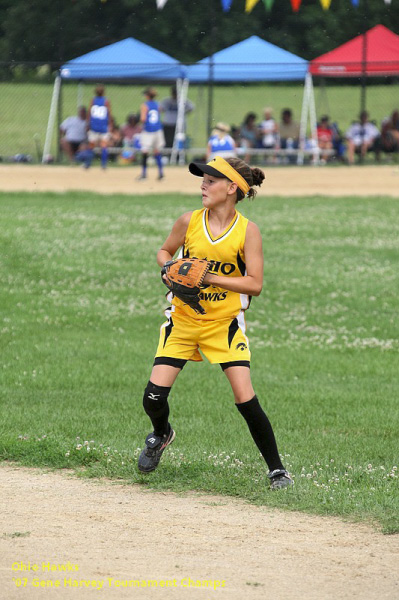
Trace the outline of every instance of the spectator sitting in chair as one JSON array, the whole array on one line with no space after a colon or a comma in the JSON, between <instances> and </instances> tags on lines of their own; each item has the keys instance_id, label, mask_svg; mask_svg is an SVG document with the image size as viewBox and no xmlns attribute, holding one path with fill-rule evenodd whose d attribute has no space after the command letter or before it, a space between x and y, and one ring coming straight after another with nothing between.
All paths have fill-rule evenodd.
<instances>
[{"instance_id":1,"label":"spectator sitting in chair","mask_svg":"<svg viewBox=\"0 0 399 600\"><path fill-rule=\"evenodd\" d=\"M281 116L281 120L279 128L280 136L280 149L286 149L290 147L294 149L298 149L299 145L300 126L298 122L294 121L292 117L292 113L291 109L287 108L282 111Z\"/></svg>"},{"instance_id":2,"label":"spectator sitting in chair","mask_svg":"<svg viewBox=\"0 0 399 600\"><path fill-rule=\"evenodd\" d=\"M333 145L333 130L329 122L329 117L326 115L321 118L320 122L317 127L318 144L320 151L320 156L321 162L325 164L332 155Z\"/></svg>"},{"instance_id":3,"label":"spectator sitting in chair","mask_svg":"<svg viewBox=\"0 0 399 600\"><path fill-rule=\"evenodd\" d=\"M110 121L109 135L108 142L109 149L115 149L122 148L123 144L123 137L121 132L121 128L118 125L113 117L112 117ZM110 160L115 161L116 157L119 152L113 152L115 153L110 152Z\"/></svg>"},{"instance_id":4,"label":"spectator sitting in chair","mask_svg":"<svg viewBox=\"0 0 399 600\"><path fill-rule=\"evenodd\" d=\"M255 113L251 112L246 115L246 116L240 128L240 144L243 149L248 149L257 148L260 141L259 130L256 124L256 120L257 116ZM246 153L243 161L249 162L251 157L250 153Z\"/></svg>"},{"instance_id":5,"label":"spectator sitting in chair","mask_svg":"<svg viewBox=\"0 0 399 600\"><path fill-rule=\"evenodd\" d=\"M67 118L61 123L60 128L61 137L60 144L61 148L71 162L75 161L75 156L80 146L87 141L87 112L85 107L81 106L78 110L78 114L75 116L71 116Z\"/></svg>"},{"instance_id":6,"label":"spectator sitting in chair","mask_svg":"<svg viewBox=\"0 0 399 600\"><path fill-rule=\"evenodd\" d=\"M261 134L261 138L262 148L268 149L270 150L276 148L278 143L278 126L273 116L273 112L272 108L268 107L264 109L264 118L259 126Z\"/></svg>"},{"instance_id":7,"label":"spectator sitting in chair","mask_svg":"<svg viewBox=\"0 0 399 600\"><path fill-rule=\"evenodd\" d=\"M207 147L207 153L206 162L208 162L216 156L220 156L223 158L229 158L236 157L236 145L234 140L230 134L230 126L224 123L220 122L216 124L216 125L210 136Z\"/></svg>"},{"instance_id":8,"label":"spectator sitting in chair","mask_svg":"<svg viewBox=\"0 0 399 600\"><path fill-rule=\"evenodd\" d=\"M333 134L333 148L335 152L335 157L342 162L346 161L345 160L345 156L346 150L345 139L341 131L337 122L332 122L331 127Z\"/></svg>"},{"instance_id":9,"label":"spectator sitting in chair","mask_svg":"<svg viewBox=\"0 0 399 600\"><path fill-rule=\"evenodd\" d=\"M385 153L398 152L399 150L399 110L394 110L390 118L384 119L381 129L381 148Z\"/></svg>"},{"instance_id":10,"label":"spectator sitting in chair","mask_svg":"<svg viewBox=\"0 0 399 600\"><path fill-rule=\"evenodd\" d=\"M139 121L139 116L135 114L129 114L126 119L125 125L122 125L120 129L123 141L124 146L132 145L135 138L141 131L141 127Z\"/></svg>"},{"instance_id":11,"label":"spectator sitting in chair","mask_svg":"<svg viewBox=\"0 0 399 600\"><path fill-rule=\"evenodd\" d=\"M378 154L378 145L380 134L378 129L374 123L370 122L368 112L364 110L360 114L360 122L353 123L347 131L345 136L348 143L348 163L353 165L355 153L359 153L361 162L363 161L368 151L374 150Z\"/></svg>"},{"instance_id":12,"label":"spectator sitting in chair","mask_svg":"<svg viewBox=\"0 0 399 600\"><path fill-rule=\"evenodd\" d=\"M120 155L120 160L121 164L128 164L136 160L136 156L140 148L140 136L141 128L139 115L133 114L129 114L124 125L121 126L120 130L122 138L123 149Z\"/></svg>"}]
</instances>

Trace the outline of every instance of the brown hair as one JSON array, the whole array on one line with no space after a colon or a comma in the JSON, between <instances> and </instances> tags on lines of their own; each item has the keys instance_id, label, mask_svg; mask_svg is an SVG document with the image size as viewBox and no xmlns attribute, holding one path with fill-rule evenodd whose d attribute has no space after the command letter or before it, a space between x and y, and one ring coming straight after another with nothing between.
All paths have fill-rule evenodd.
<instances>
[{"instance_id":1,"label":"brown hair","mask_svg":"<svg viewBox=\"0 0 399 600\"><path fill-rule=\"evenodd\" d=\"M242 176L249 185L250 189L247 194L247 197L252 199L256 197L257 191L251 186L261 186L265 176L264 172L260 169L256 167L252 168L245 162L238 158L226 158L225 160ZM238 188L237 191L237 202L241 201L245 196L243 192Z\"/></svg>"},{"instance_id":2,"label":"brown hair","mask_svg":"<svg viewBox=\"0 0 399 600\"><path fill-rule=\"evenodd\" d=\"M147 96L151 99L155 98L157 96L157 92L156 89L149 87L144 90L143 94Z\"/></svg>"}]
</instances>

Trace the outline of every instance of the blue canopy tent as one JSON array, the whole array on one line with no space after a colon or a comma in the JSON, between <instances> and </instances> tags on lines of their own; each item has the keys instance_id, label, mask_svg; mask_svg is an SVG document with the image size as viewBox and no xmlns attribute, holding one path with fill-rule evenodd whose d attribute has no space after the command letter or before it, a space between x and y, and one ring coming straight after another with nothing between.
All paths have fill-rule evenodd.
<instances>
[{"instance_id":1,"label":"blue canopy tent","mask_svg":"<svg viewBox=\"0 0 399 600\"><path fill-rule=\"evenodd\" d=\"M82 81L110 81L137 82L151 81L151 83L175 81L186 77L186 67L165 53L133 38L127 38L120 41L91 52L67 62L61 68L55 82L48 123L42 161L46 162L48 157L59 103L61 85L62 81L74 80Z\"/></svg>"},{"instance_id":2,"label":"blue canopy tent","mask_svg":"<svg viewBox=\"0 0 399 600\"><path fill-rule=\"evenodd\" d=\"M315 138L316 124L312 80L308 72L309 62L256 36L252 36L247 39L222 50L201 60L195 64L187 67L187 77L191 83L208 83L209 88L208 111L208 134L211 129L213 106L213 96L212 92L213 84L217 83L281 81L304 81L305 86L301 120L301 138L304 144L308 111L310 110L312 137Z\"/></svg>"},{"instance_id":3,"label":"blue canopy tent","mask_svg":"<svg viewBox=\"0 0 399 600\"><path fill-rule=\"evenodd\" d=\"M201 60L195 64L187 67L187 76L191 83L206 82L212 80L216 82L248 82L304 80L308 69L308 62L303 59L256 36L252 36L247 39L222 50Z\"/></svg>"},{"instance_id":4,"label":"blue canopy tent","mask_svg":"<svg viewBox=\"0 0 399 600\"><path fill-rule=\"evenodd\" d=\"M61 67L60 74L62 79L87 80L133 80L170 81L185 77L186 68L170 56L148 45L133 38L127 38L118 42L88 53L68 62Z\"/></svg>"}]
</instances>

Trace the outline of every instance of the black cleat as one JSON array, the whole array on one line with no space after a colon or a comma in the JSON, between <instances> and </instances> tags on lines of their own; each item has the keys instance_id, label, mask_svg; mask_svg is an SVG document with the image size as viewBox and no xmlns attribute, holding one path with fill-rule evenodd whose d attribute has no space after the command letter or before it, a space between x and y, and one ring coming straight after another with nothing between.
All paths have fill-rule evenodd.
<instances>
[{"instance_id":1,"label":"black cleat","mask_svg":"<svg viewBox=\"0 0 399 600\"><path fill-rule=\"evenodd\" d=\"M162 436L157 436L153 433L150 433L145 440L146 447L140 454L138 462L138 469L143 473L148 473L154 471L157 467L160 461L162 455L166 447L172 443L175 438L175 431L170 427L169 433Z\"/></svg>"},{"instance_id":2,"label":"black cleat","mask_svg":"<svg viewBox=\"0 0 399 600\"><path fill-rule=\"evenodd\" d=\"M275 490L284 488L289 487L294 485L294 482L286 470L279 469L275 469L267 474L267 476L270 480L270 486L272 490Z\"/></svg>"}]
</instances>

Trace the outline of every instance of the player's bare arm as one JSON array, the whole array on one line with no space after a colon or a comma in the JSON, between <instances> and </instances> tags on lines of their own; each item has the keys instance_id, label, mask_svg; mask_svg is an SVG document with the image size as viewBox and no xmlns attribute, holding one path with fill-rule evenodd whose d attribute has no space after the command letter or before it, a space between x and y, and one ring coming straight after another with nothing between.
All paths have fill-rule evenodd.
<instances>
[{"instance_id":1,"label":"player's bare arm","mask_svg":"<svg viewBox=\"0 0 399 600\"><path fill-rule=\"evenodd\" d=\"M190 220L192 212L185 213L175 222L169 235L157 253L157 261L159 266L161 267L168 261L172 260L177 250L183 245Z\"/></svg>"},{"instance_id":2,"label":"player's bare arm","mask_svg":"<svg viewBox=\"0 0 399 600\"><path fill-rule=\"evenodd\" d=\"M109 101L110 100L106 100L105 105L106 106L108 110L109 122L108 131L111 131L112 129L112 122L113 118L111 109L111 105Z\"/></svg>"},{"instance_id":3,"label":"player's bare arm","mask_svg":"<svg viewBox=\"0 0 399 600\"><path fill-rule=\"evenodd\" d=\"M258 226L252 222L248 222L244 248L247 275L239 277L227 277L216 275L209 273L205 276L204 283L208 285L213 285L227 290L252 296L258 296L261 292L263 284L263 259L262 238Z\"/></svg>"},{"instance_id":4,"label":"player's bare arm","mask_svg":"<svg viewBox=\"0 0 399 600\"><path fill-rule=\"evenodd\" d=\"M148 111L148 107L144 102L141 106L140 111L140 123L143 124L146 122L147 115Z\"/></svg>"},{"instance_id":5,"label":"player's bare arm","mask_svg":"<svg viewBox=\"0 0 399 600\"><path fill-rule=\"evenodd\" d=\"M93 104L93 100L91 100L89 106L87 113L86 121L87 125L87 129L89 129L91 113L91 111Z\"/></svg>"}]
</instances>

